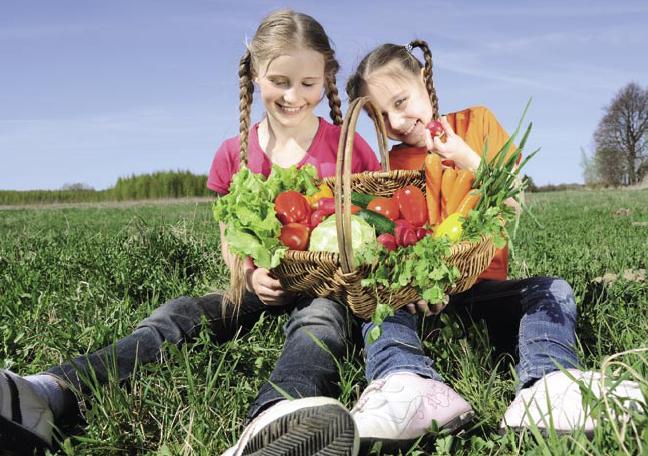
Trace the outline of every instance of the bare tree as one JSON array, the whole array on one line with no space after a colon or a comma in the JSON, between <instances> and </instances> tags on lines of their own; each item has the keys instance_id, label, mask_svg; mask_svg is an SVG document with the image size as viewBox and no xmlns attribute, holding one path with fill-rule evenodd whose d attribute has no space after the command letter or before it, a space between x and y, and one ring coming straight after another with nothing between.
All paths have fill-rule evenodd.
<instances>
[{"instance_id":1,"label":"bare tree","mask_svg":"<svg viewBox=\"0 0 648 456\"><path fill-rule=\"evenodd\" d=\"M596 155L590 157L585 150L581 146L581 161L580 165L582 170L585 185L591 185L599 183L601 181L596 164Z\"/></svg>"},{"instance_id":2,"label":"bare tree","mask_svg":"<svg viewBox=\"0 0 648 456\"><path fill-rule=\"evenodd\" d=\"M602 181L609 183L623 184L628 185L637 183L640 179L640 173L646 167L644 163L648 158L648 89L642 89L638 84L632 82L621 89L616 95L608 106L604 108L604 116L601 120L594 135L596 154L597 170Z\"/></svg>"}]
</instances>

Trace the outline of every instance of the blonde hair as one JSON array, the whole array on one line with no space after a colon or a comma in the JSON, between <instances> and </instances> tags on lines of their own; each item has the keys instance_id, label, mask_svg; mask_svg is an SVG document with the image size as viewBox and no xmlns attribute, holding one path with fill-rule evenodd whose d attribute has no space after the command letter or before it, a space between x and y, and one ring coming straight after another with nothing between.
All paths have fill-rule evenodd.
<instances>
[{"instance_id":1,"label":"blonde hair","mask_svg":"<svg viewBox=\"0 0 648 456\"><path fill-rule=\"evenodd\" d=\"M332 48L328 37L322 26L311 16L291 10L279 10L272 13L262 20L240 61L239 69L240 89L240 147L242 159L246 153L248 146L248 136L250 125L250 115L254 89L253 80L260 72L259 64L268 63L287 50L300 48L309 49L319 53L324 57L325 92L328 99L330 110L330 116L335 124L341 125L343 120L341 108L341 102L336 84L336 74L339 69L339 64L335 57L335 52Z\"/></svg>"},{"instance_id":2,"label":"blonde hair","mask_svg":"<svg viewBox=\"0 0 648 456\"><path fill-rule=\"evenodd\" d=\"M330 110L330 116L334 124L341 125L343 121L341 102L336 84L336 75L340 67L329 39L321 24L311 16L291 10L285 9L273 12L262 20L240 61L238 74L240 82L240 154L242 167L247 165L248 138L254 89L253 80L261 72L259 66L264 63L269 64L273 59L289 50L308 49L320 53L324 59L324 87ZM233 259L230 269L230 287L225 296L228 301L236 306L240 305L245 289L245 279L243 273L243 260L237 255L232 255Z\"/></svg>"},{"instance_id":3,"label":"blonde hair","mask_svg":"<svg viewBox=\"0 0 648 456\"><path fill-rule=\"evenodd\" d=\"M438 99L434 85L432 67L432 55L427 43L422 40L413 40L406 46L387 43L376 48L364 57L351 77L347 80L346 91L350 101L360 97L367 79L372 73L389 65L397 65L402 69L418 78L422 67L426 89L429 95L433 111L433 118L438 120L439 114ZM413 48L420 48L423 53L425 63L423 64L412 54Z\"/></svg>"}]
</instances>

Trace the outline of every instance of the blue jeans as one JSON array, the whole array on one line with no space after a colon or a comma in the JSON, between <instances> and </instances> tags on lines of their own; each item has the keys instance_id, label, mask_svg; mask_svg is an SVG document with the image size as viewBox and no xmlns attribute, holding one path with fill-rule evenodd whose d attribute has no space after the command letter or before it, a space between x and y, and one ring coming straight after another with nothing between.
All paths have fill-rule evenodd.
<instances>
[{"instance_id":1,"label":"blue jeans","mask_svg":"<svg viewBox=\"0 0 648 456\"><path fill-rule=\"evenodd\" d=\"M301 298L287 306L266 306L254 294L246 293L238 313L230 306L223 306L222 294L213 293L199 298L181 297L166 302L140 323L132 333L110 345L52 368L47 372L67 381L85 396L92 393L86 380L94 377L99 384L106 384L112 374L120 381L129 380L137 365L160 362L163 345L167 343L178 345L193 341L199 334L204 320L210 329L215 342L221 343L231 340L238 334L244 334L252 328L264 311L273 314L291 313L284 328L286 339L283 351L269 380L292 397L303 397L323 395L333 396L338 393L339 373L335 361L345 357L351 336L352 320L346 307L326 299ZM249 412L249 417L253 417L266 406L284 397L269 383L265 383Z\"/></svg>"},{"instance_id":2,"label":"blue jeans","mask_svg":"<svg viewBox=\"0 0 648 456\"><path fill-rule=\"evenodd\" d=\"M410 313L404 309L399 309L394 315L387 318L381 325L381 336L371 345L368 341L369 332L376 326L371 322L362 322L361 327L363 338L365 342L366 364L366 376L368 381L384 378L391 373L398 372L411 372L420 376L442 381L442 377L433 369L433 361L424 353L421 340L418 333L419 323L419 316Z\"/></svg>"},{"instance_id":3,"label":"blue jeans","mask_svg":"<svg viewBox=\"0 0 648 456\"><path fill-rule=\"evenodd\" d=\"M248 412L248 421L253 418L270 405L285 398L281 391L285 392L293 398L320 396L338 397L339 393L339 372L337 364L345 357L352 341L354 319L346 306L324 298L309 299L304 297L291 311L289 319L284 326L285 340L282 352L268 381L261 388L256 399Z\"/></svg>"},{"instance_id":4,"label":"blue jeans","mask_svg":"<svg viewBox=\"0 0 648 456\"><path fill-rule=\"evenodd\" d=\"M465 292L451 296L448 311L456 312L463 321L475 321L484 320L491 340L497 350L512 352L517 348L519 359L516 369L519 380L518 390L531 384L543 376L558 369L558 365L568 369L578 367L578 360L574 350L575 344L575 327L577 311L572 289L566 281L557 278L543 277L533 277L528 279L497 281L481 281ZM369 379L383 378L390 373L398 371L407 371L438 380L442 379L433 369L431 360L424 356L422 346L417 334L418 316L401 310L393 317L388 318L382 326L383 332L375 347L367 348L367 375ZM368 323L362 326L365 339L374 324Z\"/></svg>"}]
</instances>

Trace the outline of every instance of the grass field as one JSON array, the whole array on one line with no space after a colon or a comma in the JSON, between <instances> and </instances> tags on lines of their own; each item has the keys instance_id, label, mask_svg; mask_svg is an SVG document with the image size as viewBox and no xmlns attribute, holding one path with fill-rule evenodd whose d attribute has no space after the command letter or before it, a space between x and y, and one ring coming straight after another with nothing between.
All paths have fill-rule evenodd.
<instances>
[{"instance_id":1,"label":"grass field","mask_svg":"<svg viewBox=\"0 0 648 456\"><path fill-rule=\"evenodd\" d=\"M97 349L129 333L137 323L167 299L182 295L198 295L227 284L209 203L170 204L153 206L16 209L0 211L0 366L24 374L35 373L80 353ZM579 352L584 367L638 379L648 393L648 278L648 190L636 191L566 192L531 195L531 209L544 228L539 228L526 216L520 225L511 262L511 276L548 275L564 277L574 288L580 313L578 322ZM169 347L163 364L142 368L127 385L110 384L90 397L87 433L65 440L59 454L95 455L112 454L218 454L236 441L247 409L264 379L268 377L281 348L283 318L267 317L248 335L221 346L213 344L206 329L196 343L179 348ZM440 436L426 447L413 447L408 454L588 454L599 455L648 453L648 419L638 413L630 426L620 426L606 420L590 441L581 432L570 436L498 434L498 422L515 393L510 361L493 359L482 329L474 328L463 338L456 322L443 317L425 343L441 374L476 408L477 420L460 436ZM342 401L351 407L364 387L362 361L356 356L342 361ZM629 350L634 351L606 361L608 356ZM605 415L605 406L596 412Z\"/></svg>"}]
</instances>

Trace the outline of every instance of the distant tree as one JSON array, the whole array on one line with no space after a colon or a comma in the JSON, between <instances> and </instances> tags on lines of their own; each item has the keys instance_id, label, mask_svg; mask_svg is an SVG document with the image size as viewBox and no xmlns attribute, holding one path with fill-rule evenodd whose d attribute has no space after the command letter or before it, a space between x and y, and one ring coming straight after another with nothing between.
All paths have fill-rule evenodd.
<instances>
[{"instance_id":1,"label":"distant tree","mask_svg":"<svg viewBox=\"0 0 648 456\"><path fill-rule=\"evenodd\" d=\"M607 186L621 186L630 184L628 177L627 166L627 162L621 158L619 151L607 148L598 149L594 158L595 168L597 170L598 182Z\"/></svg>"},{"instance_id":2,"label":"distant tree","mask_svg":"<svg viewBox=\"0 0 648 456\"><path fill-rule=\"evenodd\" d=\"M591 185L599 183L601 182L596 164L596 155L590 157L585 150L581 147L581 163L580 163L583 174L584 183L587 185Z\"/></svg>"},{"instance_id":3,"label":"distant tree","mask_svg":"<svg viewBox=\"0 0 648 456\"><path fill-rule=\"evenodd\" d=\"M644 164L648 157L648 89L643 89L637 84L633 82L625 86L617 93L608 106L604 108L604 116L600 121L594 134L595 150L595 157L598 174L602 181L618 185L629 185L637 183L640 179L639 171L644 169ZM616 166L615 161L620 162Z\"/></svg>"},{"instance_id":4,"label":"distant tree","mask_svg":"<svg viewBox=\"0 0 648 456\"><path fill-rule=\"evenodd\" d=\"M641 182L648 182L648 159L643 161L638 170L638 180Z\"/></svg>"},{"instance_id":5,"label":"distant tree","mask_svg":"<svg viewBox=\"0 0 648 456\"><path fill-rule=\"evenodd\" d=\"M91 186L87 184L83 183L67 183L62 186L61 190L72 191L94 191L95 189Z\"/></svg>"},{"instance_id":6,"label":"distant tree","mask_svg":"<svg viewBox=\"0 0 648 456\"><path fill-rule=\"evenodd\" d=\"M523 182L526 182L527 186L526 185L526 190L529 192L537 192L538 188L531 176L529 176L525 174L522 179Z\"/></svg>"}]
</instances>

